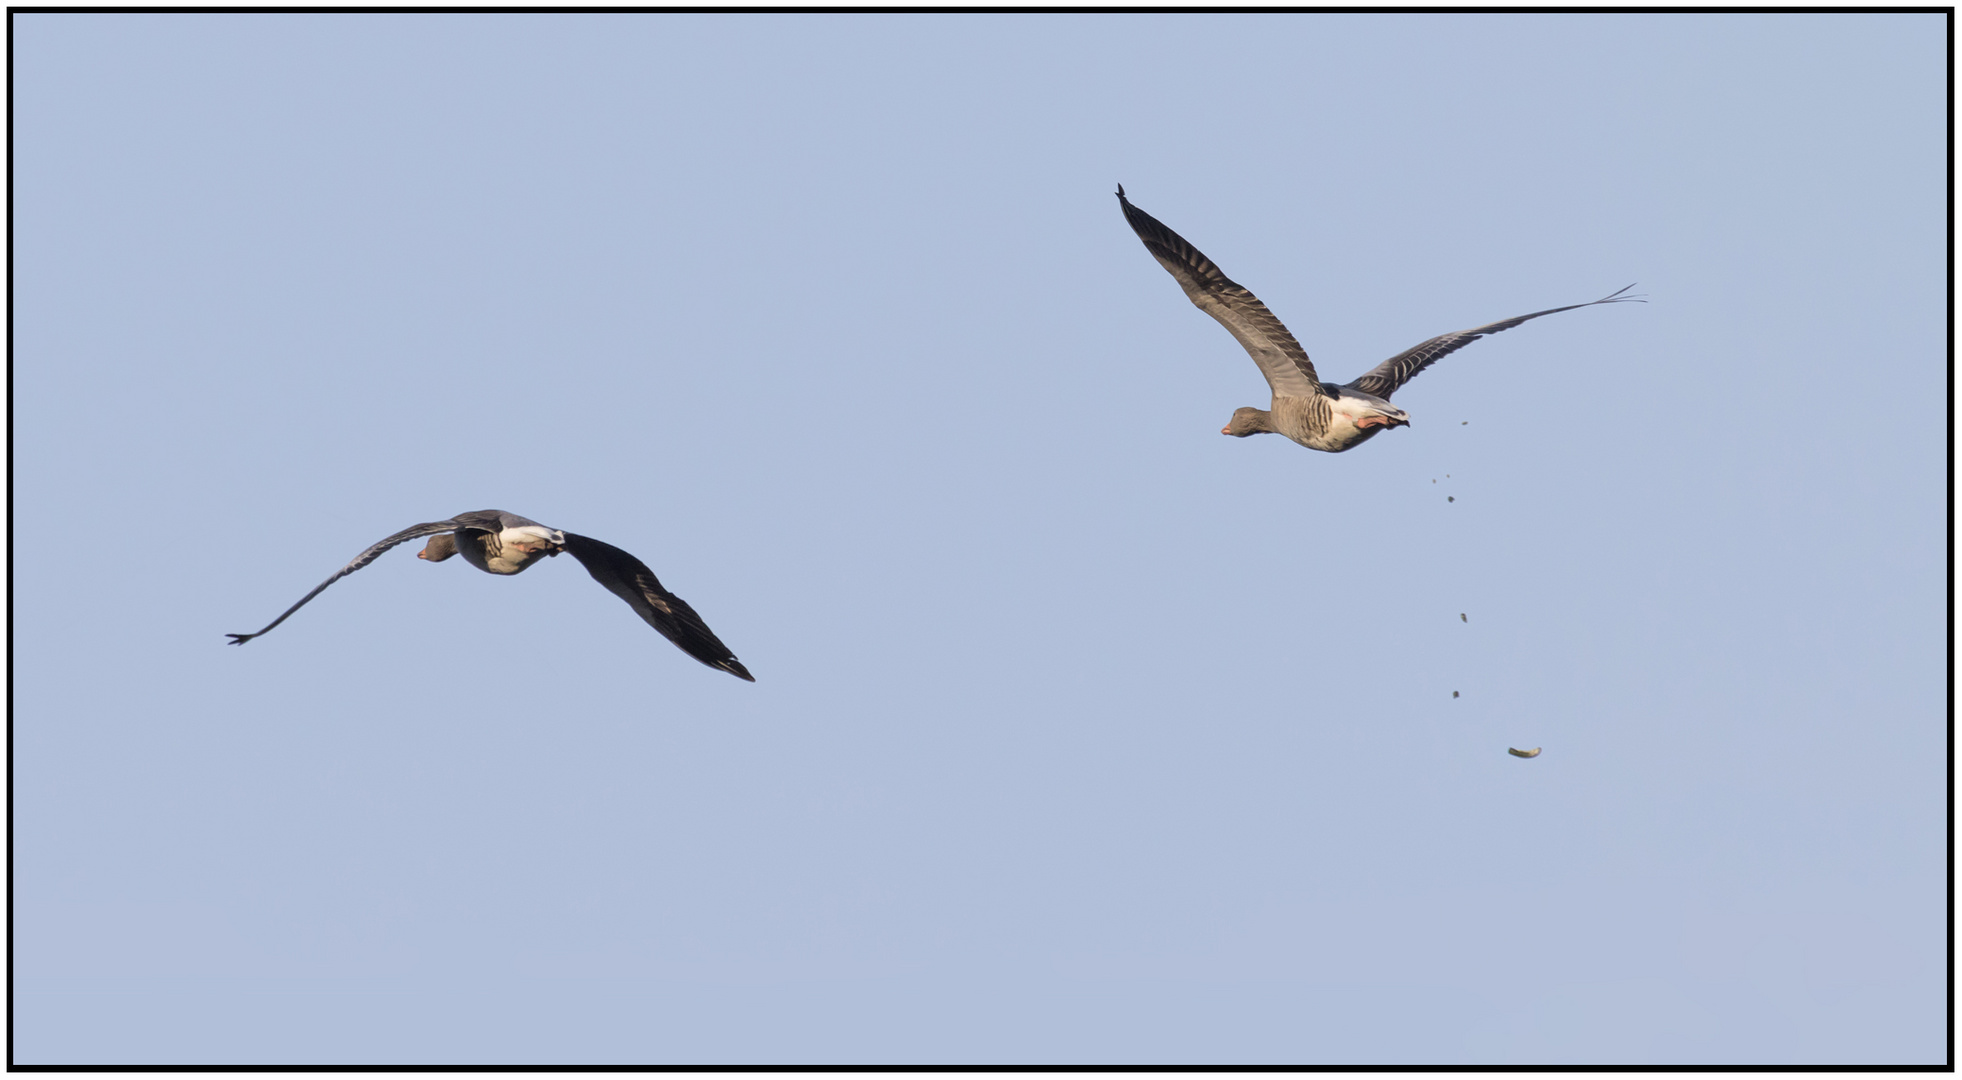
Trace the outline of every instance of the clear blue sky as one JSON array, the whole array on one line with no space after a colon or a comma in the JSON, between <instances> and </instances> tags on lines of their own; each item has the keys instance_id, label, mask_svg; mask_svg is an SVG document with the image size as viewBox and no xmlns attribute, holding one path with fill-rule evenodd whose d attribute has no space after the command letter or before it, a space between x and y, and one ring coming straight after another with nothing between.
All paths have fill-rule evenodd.
<instances>
[{"instance_id":1,"label":"clear blue sky","mask_svg":"<svg viewBox=\"0 0 1962 1080\"><path fill-rule=\"evenodd\" d=\"M1932 1063L1946 1055L1946 23L1940 16L411 17L34 15L14 17L14 1052L21 1063L1453 1063ZM1397 394L1414 423L1340 456L1218 434L1234 407L1267 403L1256 367L1147 254L1112 198L1118 183L1285 318L1328 378L1346 380L1429 335L1603 295L1633 280L1651 301L1550 316L1452 354ZM393 551L248 648L229 648L375 539L414 523L489 506L604 539L647 560L757 674L750 686L683 657L566 559L510 580Z\"/></svg>"}]
</instances>

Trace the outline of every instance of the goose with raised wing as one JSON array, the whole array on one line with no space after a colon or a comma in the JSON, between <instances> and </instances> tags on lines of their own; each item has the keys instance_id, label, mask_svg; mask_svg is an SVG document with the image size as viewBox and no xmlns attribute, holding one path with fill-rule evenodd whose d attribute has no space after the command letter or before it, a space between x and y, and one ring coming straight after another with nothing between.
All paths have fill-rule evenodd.
<instances>
[{"instance_id":1,"label":"goose with raised wing","mask_svg":"<svg viewBox=\"0 0 1962 1080\"><path fill-rule=\"evenodd\" d=\"M372 545L257 633L228 635L238 646L270 631L339 579L360 569L390 549L413 539L432 537L417 557L437 563L460 554L468 564L493 575L517 575L546 558L566 552L578 560L595 580L626 602L641 618L686 653L706 665L754 683L754 678L686 602L664 588L651 570L635 556L602 541L545 526L524 517L494 509L459 514L451 519L415 525Z\"/></svg>"},{"instance_id":2,"label":"goose with raised wing","mask_svg":"<svg viewBox=\"0 0 1962 1080\"><path fill-rule=\"evenodd\" d=\"M1600 304L1642 300L1625 294L1633 284L1597 301L1545 310L1434 337L1383 362L1365 375L1343 385L1322 382L1307 354L1284 324L1251 292L1233 281L1193 245L1128 200L1120 184L1117 193L1125 218L1148 250L1177 281L1194 305L1221 323L1256 361L1271 388L1270 409L1239 408L1221 433L1238 437L1277 432L1310 449L1337 453L1353 448L1381 431L1410 424L1407 413L1389 402L1392 394L1430 364L1484 336L1506 330L1542 316Z\"/></svg>"}]
</instances>

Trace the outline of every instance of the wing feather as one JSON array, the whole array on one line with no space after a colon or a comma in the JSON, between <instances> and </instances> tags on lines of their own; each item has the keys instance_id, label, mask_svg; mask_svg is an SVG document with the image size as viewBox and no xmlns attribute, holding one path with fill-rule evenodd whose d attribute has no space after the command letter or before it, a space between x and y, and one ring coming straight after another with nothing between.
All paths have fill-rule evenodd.
<instances>
[{"instance_id":1,"label":"wing feather","mask_svg":"<svg viewBox=\"0 0 1962 1080\"><path fill-rule=\"evenodd\" d=\"M420 524L392 535L370 546L337 572L316 587L260 631L248 634L229 634L230 644L239 645L270 631L339 579L364 567L389 549L413 539L453 531L459 527L459 520L453 519Z\"/></svg>"},{"instance_id":2,"label":"wing feather","mask_svg":"<svg viewBox=\"0 0 1962 1080\"><path fill-rule=\"evenodd\" d=\"M1395 391L1437 360L1487 335L1501 332L1542 316L1600 304L1634 301L1647 302L1642 297L1622 295L1635 286L1632 284L1600 300L1541 311L1502 320L1473 329L1444 334L1428 340L1385 361L1376 368L1346 385L1367 394L1387 400Z\"/></svg>"},{"instance_id":3,"label":"wing feather","mask_svg":"<svg viewBox=\"0 0 1962 1080\"><path fill-rule=\"evenodd\" d=\"M596 581L627 603L640 617L678 647L701 662L750 682L755 679L685 601L665 589L651 570L635 556L609 544L566 531L564 550L578 559Z\"/></svg>"},{"instance_id":4,"label":"wing feather","mask_svg":"<svg viewBox=\"0 0 1962 1080\"><path fill-rule=\"evenodd\" d=\"M1120 185L1117 195L1127 221L1152 255L1174 277L1193 304L1222 324L1255 360L1276 396L1315 397L1325 394L1309 356L1287 328L1253 293L1226 277L1214 263L1181 236L1128 201Z\"/></svg>"}]
</instances>

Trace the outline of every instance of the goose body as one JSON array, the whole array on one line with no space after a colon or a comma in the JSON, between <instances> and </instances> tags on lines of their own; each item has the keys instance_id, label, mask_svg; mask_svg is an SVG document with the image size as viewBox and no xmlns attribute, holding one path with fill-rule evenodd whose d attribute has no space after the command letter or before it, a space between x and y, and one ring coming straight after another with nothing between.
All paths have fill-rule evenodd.
<instances>
[{"instance_id":1,"label":"goose body","mask_svg":"<svg viewBox=\"0 0 1962 1080\"><path fill-rule=\"evenodd\" d=\"M1285 325L1251 292L1226 277L1210 259L1172 230L1128 201L1120 184L1117 193L1126 220L1154 258L1174 277L1193 304L1221 323L1255 360L1271 388L1269 409L1243 407L1237 410L1221 433L1238 437L1276 432L1309 449L1337 453L1353 448L1384 430L1410 424L1407 412L1389 402L1393 393L1434 361L1480 338L1546 315L1593 305L1642 299L1623 295L1632 285L1600 300L1541 311L1434 337L1383 362L1370 372L1344 385L1321 382L1310 358Z\"/></svg>"},{"instance_id":2,"label":"goose body","mask_svg":"<svg viewBox=\"0 0 1962 1080\"><path fill-rule=\"evenodd\" d=\"M251 634L230 634L231 644L241 645L270 631L339 579L362 568L387 551L414 538L431 537L417 558L437 563L459 554L468 564L489 573L511 577L563 551L578 560L595 580L629 604L640 617L683 651L704 664L753 683L753 677L686 602L664 588L651 570L633 555L598 540L546 526L526 518L498 510L466 512L449 519L412 526L370 546L265 627Z\"/></svg>"}]
</instances>

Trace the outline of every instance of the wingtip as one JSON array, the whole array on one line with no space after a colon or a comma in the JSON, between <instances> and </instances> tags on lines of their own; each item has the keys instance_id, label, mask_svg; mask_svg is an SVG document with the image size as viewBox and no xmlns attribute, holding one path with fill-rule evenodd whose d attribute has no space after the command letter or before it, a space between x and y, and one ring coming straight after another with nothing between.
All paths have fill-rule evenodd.
<instances>
[{"instance_id":1,"label":"wingtip","mask_svg":"<svg viewBox=\"0 0 1962 1080\"><path fill-rule=\"evenodd\" d=\"M1126 198L1124 189L1121 183L1117 187L1116 196L1121 200L1125 200Z\"/></svg>"},{"instance_id":2,"label":"wingtip","mask_svg":"<svg viewBox=\"0 0 1962 1080\"><path fill-rule=\"evenodd\" d=\"M231 639L227 644L234 645L241 645L258 635L252 634L227 634L226 636Z\"/></svg>"},{"instance_id":3,"label":"wingtip","mask_svg":"<svg viewBox=\"0 0 1962 1080\"><path fill-rule=\"evenodd\" d=\"M714 666L745 681L755 683L755 679L741 662L732 657L723 661L717 662Z\"/></svg>"}]
</instances>

